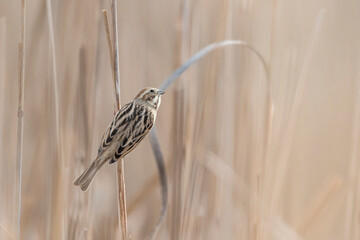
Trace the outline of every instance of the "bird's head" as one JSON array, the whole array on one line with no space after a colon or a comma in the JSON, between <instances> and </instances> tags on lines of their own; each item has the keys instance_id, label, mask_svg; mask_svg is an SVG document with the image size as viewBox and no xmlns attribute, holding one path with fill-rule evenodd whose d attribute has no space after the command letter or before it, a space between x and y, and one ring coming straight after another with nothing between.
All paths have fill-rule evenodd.
<instances>
[{"instance_id":1,"label":"bird's head","mask_svg":"<svg viewBox=\"0 0 360 240\"><path fill-rule=\"evenodd\" d=\"M162 91L156 88L155 88L148 87L143 89L136 95L135 99L140 100L155 108L156 110L159 108L161 101L161 94L162 96L165 92L166 91Z\"/></svg>"}]
</instances>

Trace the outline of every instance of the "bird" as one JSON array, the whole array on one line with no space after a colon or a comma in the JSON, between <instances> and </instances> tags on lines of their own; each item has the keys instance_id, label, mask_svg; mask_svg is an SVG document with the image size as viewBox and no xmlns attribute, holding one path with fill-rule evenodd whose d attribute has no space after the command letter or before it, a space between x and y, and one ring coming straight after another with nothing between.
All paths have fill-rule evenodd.
<instances>
[{"instance_id":1,"label":"bird","mask_svg":"<svg viewBox=\"0 0 360 240\"><path fill-rule=\"evenodd\" d=\"M146 87L139 92L132 101L122 106L120 110L115 115L112 121L108 126L102 138L101 143L98 149L97 157L93 161L89 167L74 181L74 186L80 186L82 191L86 191L90 183L104 163L109 162L109 164L113 164L131 152L144 138L149 132L154 125L158 109L161 103L161 96L166 92L156 88L150 87Z\"/></svg>"}]
</instances>

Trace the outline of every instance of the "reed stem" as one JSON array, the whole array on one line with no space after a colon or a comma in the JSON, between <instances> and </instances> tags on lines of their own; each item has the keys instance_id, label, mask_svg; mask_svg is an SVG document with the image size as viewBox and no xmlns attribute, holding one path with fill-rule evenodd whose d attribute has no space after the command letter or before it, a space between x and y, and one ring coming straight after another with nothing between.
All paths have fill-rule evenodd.
<instances>
[{"instance_id":1,"label":"reed stem","mask_svg":"<svg viewBox=\"0 0 360 240\"><path fill-rule=\"evenodd\" d=\"M26 0L21 0L21 21L20 40L18 48L18 68L19 90L19 95L17 121L17 140L16 161L15 184L15 199L18 203L14 205L16 209L14 210L15 218L14 218L16 229L15 239L20 239L21 227L21 210L22 188L22 174L23 152L23 139L24 117L24 98L25 76L25 42L26 8Z\"/></svg>"}]
</instances>

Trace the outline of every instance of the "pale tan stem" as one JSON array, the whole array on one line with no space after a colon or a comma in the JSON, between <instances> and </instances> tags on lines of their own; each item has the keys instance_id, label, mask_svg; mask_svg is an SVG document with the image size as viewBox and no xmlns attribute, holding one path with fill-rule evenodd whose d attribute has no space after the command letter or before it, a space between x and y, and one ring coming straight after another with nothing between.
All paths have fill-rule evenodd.
<instances>
[{"instance_id":1,"label":"pale tan stem","mask_svg":"<svg viewBox=\"0 0 360 240\"><path fill-rule=\"evenodd\" d=\"M112 46L110 30L109 23L108 15L106 10L104 10L102 11L104 20L104 25L106 33L108 48L110 60L110 61L111 66L114 62L113 46ZM114 89L114 99L115 103L119 103L119 98L116 89L116 80L115 71L114 67L111 67L113 79ZM115 104L115 112L119 109L119 105L117 104Z\"/></svg>"},{"instance_id":2,"label":"pale tan stem","mask_svg":"<svg viewBox=\"0 0 360 240\"><path fill-rule=\"evenodd\" d=\"M21 0L21 27L20 42L18 48L19 53L18 60L18 68L19 90L18 115L17 130L17 142L16 159L15 186L15 200L18 204L15 204L14 214L15 216L13 220L17 222L14 225L16 229L14 229L16 233L15 235L15 239L20 239L21 223L21 209L22 187L22 179L23 145L23 138L24 116L24 98L25 76L25 19L26 11L25 13L26 5L26 0Z\"/></svg>"},{"instance_id":3,"label":"pale tan stem","mask_svg":"<svg viewBox=\"0 0 360 240\"><path fill-rule=\"evenodd\" d=\"M109 23L107 15L107 11L103 11L103 15L104 19L108 45L109 50L110 62L111 62L114 85L115 97L115 112L121 109L120 92L120 79L119 56L118 44L117 15L117 0L112 0L111 4L112 20L112 35L110 34L110 30ZM122 230L122 236L124 240L128 239L127 238L127 222L126 199L125 183L124 170L124 159L120 159L117 164L117 172L118 194L118 209L119 223Z\"/></svg>"}]
</instances>

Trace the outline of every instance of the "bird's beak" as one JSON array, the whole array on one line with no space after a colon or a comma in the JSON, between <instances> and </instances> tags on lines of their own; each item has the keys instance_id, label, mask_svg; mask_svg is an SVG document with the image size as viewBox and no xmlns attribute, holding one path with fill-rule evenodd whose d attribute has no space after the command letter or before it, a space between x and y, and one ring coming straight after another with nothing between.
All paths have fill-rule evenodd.
<instances>
[{"instance_id":1,"label":"bird's beak","mask_svg":"<svg viewBox=\"0 0 360 240\"><path fill-rule=\"evenodd\" d=\"M165 91L159 90L158 93L158 95L162 95L165 94Z\"/></svg>"}]
</instances>

